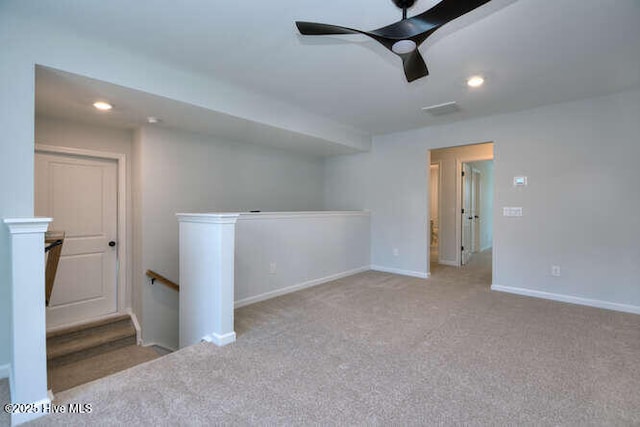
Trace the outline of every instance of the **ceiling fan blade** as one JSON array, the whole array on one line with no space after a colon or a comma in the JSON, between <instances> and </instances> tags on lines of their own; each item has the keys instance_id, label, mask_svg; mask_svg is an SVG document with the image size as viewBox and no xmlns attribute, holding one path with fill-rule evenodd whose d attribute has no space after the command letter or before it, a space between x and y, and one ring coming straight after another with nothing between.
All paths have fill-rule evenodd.
<instances>
[{"instance_id":1,"label":"ceiling fan blade","mask_svg":"<svg viewBox=\"0 0 640 427\"><path fill-rule=\"evenodd\" d=\"M347 34L364 34L364 32L357 30L345 27L327 24L309 22L301 21L296 21L296 25L301 34L306 35L324 35Z\"/></svg>"},{"instance_id":2,"label":"ceiling fan blade","mask_svg":"<svg viewBox=\"0 0 640 427\"><path fill-rule=\"evenodd\" d=\"M429 73L428 69L424 60L418 49L417 49L412 52L405 54L399 55L402 59L406 78L409 83L420 78L427 76Z\"/></svg>"},{"instance_id":3,"label":"ceiling fan blade","mask_svg":"<svg viewBox=\"0 0 640 427\"><path fill-rule=\"evenodd\" d=\"M402 39L411 39L415 41L419 44L429 35L442 26L451 21L489 2L491 0L442 0L430 9L422 13L381 28L371 31L371 33L381 37L397 40Z\"/></svg>"}]
</instances>

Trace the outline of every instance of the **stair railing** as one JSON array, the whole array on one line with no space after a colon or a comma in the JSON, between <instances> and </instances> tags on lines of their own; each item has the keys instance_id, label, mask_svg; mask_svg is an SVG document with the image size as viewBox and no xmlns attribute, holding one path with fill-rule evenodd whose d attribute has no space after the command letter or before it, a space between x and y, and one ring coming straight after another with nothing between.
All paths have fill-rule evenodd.
<instances>
[{"instance_id":1,"label":"stair railing","mask_svg":"<svg viewBox=\"0 0 640 427\"><path fill-rule=\"evenodd\" d=\"M156 280L160 281L160 282L169 287L177 291L181 290L180 289L179 284L176 283L157 273L151 270L146 270L146 274L151 280L151 284L154 284Z\"/></svg>"}]
</instances>

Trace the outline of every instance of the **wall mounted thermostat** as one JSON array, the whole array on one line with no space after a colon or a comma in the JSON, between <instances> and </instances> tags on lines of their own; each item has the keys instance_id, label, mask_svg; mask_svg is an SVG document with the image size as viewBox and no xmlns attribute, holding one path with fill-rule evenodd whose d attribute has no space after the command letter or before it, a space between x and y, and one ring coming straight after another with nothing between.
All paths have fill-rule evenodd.
<instances>
[{"instance_id":1,"label":"wall mounted thermostat","mask_svg":"<svg viewBox=\"0 0 640 427\"><path fill-rule=\"evenodd\" d=\"M523 215L523 208L521 207L503 207L503 216L510 217L522 217Z\"/></svg>"},{"instance_id":2,"label":"wall mounted thermostat","mask_svg":"<svg viewBox=\"0 0 640 427\"><path fill-rule=\"evenodd\" d=\"M526 186L527 184L527 177L525 176L515 176L513 180L513 185L516 186Z\"/></svg>"}]
</instances>

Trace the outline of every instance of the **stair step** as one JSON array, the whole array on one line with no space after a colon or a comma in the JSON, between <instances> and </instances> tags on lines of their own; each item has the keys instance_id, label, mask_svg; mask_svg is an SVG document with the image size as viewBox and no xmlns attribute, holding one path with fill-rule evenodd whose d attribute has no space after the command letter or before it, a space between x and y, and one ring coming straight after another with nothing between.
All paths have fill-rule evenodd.
<instances>
[{"instance_id":1,"label":"stair step","mask_svg":"<svg viewBox=\"0 0 640 427\"><path fill-rule=\"evenodd\" d=\"M47 340L63 335L67 335L72 333L81 331L121 321L130 319L130 316L127 314L121 314L85 323L79 325L75 325L70 327L66 327L47 332Z\"/></svg>"},{"instance_id":2,"label":"stair step","mask_svg":"<svg viewBox=\"0 0 640 427\"><path fill-rule=\"evenodd\" d=\"M106 351L111 351L123 347L136 344L136 332L129 316L121 316L105 321L99 321L54 332L47 336L47 359L50 366L57 366L70 363L84 358L91 357Z\"/></svg>"},{"instance_id":3,"label":"stair step","mask_svg":"<svg viewBox=\"0 0 640 427\"><path fill-rule=\"evenodd\" d=\"M137 365L160 357L159 353L152 348L130 345L125 347L84 358L75 362L64 365L52 367L50 366L48 370L48 379L50 388L55 393L116 373Z\"/></svg>"}]
</instances>

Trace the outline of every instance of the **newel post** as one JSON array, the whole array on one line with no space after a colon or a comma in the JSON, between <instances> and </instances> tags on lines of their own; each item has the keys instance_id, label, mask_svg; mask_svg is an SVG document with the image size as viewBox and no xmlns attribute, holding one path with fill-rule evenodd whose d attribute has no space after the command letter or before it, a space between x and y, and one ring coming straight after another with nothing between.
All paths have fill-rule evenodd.
<instances>
[{"instance_id":1,"label":"newel post","mask_svg":"<svg viewBox=\"0 0 640 427\"><path fill-rule=\"evenodd\" d=\"M179 266L180 270L179 315L179 342L180 348L206 340L221 346L234 342L236 338L234 327L234 297L235 225L239 214L177 214L179 225Z\"/></svg>"},{"instance_id":2,"label":"newel post","mask_svg":"<svg viewBox=\"0 0 640 427\"><path fill-rule=\"evenodd\" d=\"M47 388L46 342L45 297L44 235L52 218L19 218L3 220L9 231L11 243L12 338L11 385L12 403L31 404L40 409L50 403ZM43 415L43 410L38 412L12 413L12 425L20 424Z\"/></svg>"}]
</instances>

